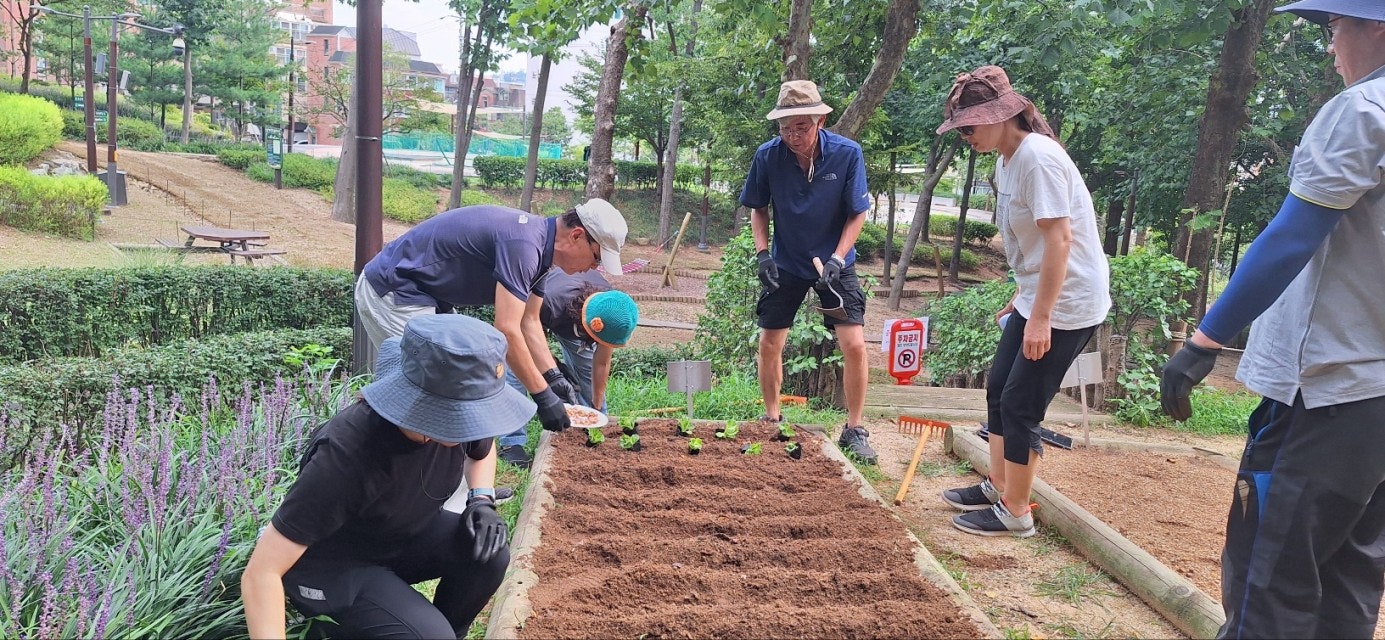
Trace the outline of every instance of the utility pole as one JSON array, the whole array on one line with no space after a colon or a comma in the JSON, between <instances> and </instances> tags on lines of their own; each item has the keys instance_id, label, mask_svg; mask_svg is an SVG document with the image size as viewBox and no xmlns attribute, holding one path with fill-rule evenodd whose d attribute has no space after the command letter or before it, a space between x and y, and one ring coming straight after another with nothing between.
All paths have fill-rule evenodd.
<instances>
[{"instance_id":1,"label":"utility pole","mask_svg":"<svg viewBox=\"0 0 1385 640\"><path fill-rule=\"evenodd\" d=\"M290 28L289 77L288 116L288 131L287 153L292 153L296 135L296 129L294 109L294 94L296 87L296 59L295 55L296 47L295 36L292 27Z\"/></svg>"},{"instance_id":2,"label":"utility pole","mask_svg":"<svg viewBox=\"0 0 1385 640\"><path fill-rule=\"evenodd\" d=\"M126 200L122 184L118 182L117 143L117 125L119 84L118 61L118 32L120 20L129 14L122 14L112 18L107 69L108 152L106 178L111 204L118 206L125 204Z\"/></svg>"},{"instance_id":3,"label":"utility pole","mask_svg":"<svg viewBox=\"0 0 1385 640\"><path fill-rule=\"evenodd\" d=\"M95 119L93 64L93 49L91 27L91 10L89 6L83 6L84 32L84 118L85 122L88 172L94 175L98 171Z\"/></svg>"}]
</instances>

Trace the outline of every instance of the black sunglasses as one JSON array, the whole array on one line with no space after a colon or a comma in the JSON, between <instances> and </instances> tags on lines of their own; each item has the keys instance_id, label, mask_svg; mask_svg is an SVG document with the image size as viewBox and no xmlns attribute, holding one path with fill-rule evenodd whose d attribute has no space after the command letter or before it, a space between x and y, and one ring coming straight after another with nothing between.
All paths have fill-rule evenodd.
<instances>
[{"instance_id":1,"label":"black sunglasses","mask_svg":"<svg viewBox=\"0 0 1385 640\"><path fill-rule=\"evenodd\" d=\"M959 133L964 136L970 136L974 134L975 129L971 126L962 126L957 128Z\"/></svg>"}]
</instances>

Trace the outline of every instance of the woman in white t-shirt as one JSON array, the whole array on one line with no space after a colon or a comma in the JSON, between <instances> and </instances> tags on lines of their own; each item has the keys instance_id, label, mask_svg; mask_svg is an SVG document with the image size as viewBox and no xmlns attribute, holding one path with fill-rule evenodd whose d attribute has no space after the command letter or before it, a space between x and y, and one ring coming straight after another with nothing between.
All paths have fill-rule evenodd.
<instances>
[{"instance_id":1,"label":"woman in white t-shirt","mask_svg":"<svg viewBox=\"0 0 1385 640\"><path fill-rule=\"evenodd\" d=\"M1110 307L1108 263L1100 245L1092 199L1073 162L1032 102L1013 90L1003 68L987 65L958 76L945 105L946 121L936 130L940 134L955 128L977 153L999 152L996 175L997 219L1009 264L1014 270L1017 290L1013 300L995 314L1003 332L987 383L990 476L977 485L943 491L943 500L966 513L953 517L955 527L977 535L1029 537L1035 533L1029 499L1042 446L1039 427L1067 369L1105 318Z\"/></svg>"}]
</instances>

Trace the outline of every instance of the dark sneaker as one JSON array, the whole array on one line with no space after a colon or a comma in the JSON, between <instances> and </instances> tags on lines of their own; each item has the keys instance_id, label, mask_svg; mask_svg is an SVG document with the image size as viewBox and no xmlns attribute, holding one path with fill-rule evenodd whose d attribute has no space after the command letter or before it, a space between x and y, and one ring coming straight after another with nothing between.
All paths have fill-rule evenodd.
<instances>
[{"instance_id":1,"label":"dark sneaker","mask_svg":"<svg viewBox=\"0 0 1385 640\"><path fill-rule=\"evenodd\" d=\"M942 492L942 499L953 507L965 511L976 511L988 508L1001 500L1001 494L994 487L987 476L980 484L962 488L948 489Z\"/></svg>"},{"instance_id":2,"label":"dark sneaker","mask_svg":"<svg viewBox=\"0 0 1385 640\"><path fill-rule=\"evenodd\" d=\"M510 445L500 447L498 454L499 459L519 468L528 469L532 463L532 459L522 445Z\"/></svg>"},{"instance_id":3,"label":"dark sneaker","mask_svg":"<svg viewBox=\"0 0 1385 640\"><path fill-rule=\"evenodd\" d=\"M778 418L772 418L767 414L763 414L759 417L759 421L767 423L779 423L783 421L782 415Z\"/></svg>"},{"instance_id":4,"label":"dark sneaker","mask_svg":"<svg viewBox=\"0 0 1385 640\"><path fill-rule=\"evenodd\" d=\"M513 499L515 495L514 489L509 487L495 487L495 505L503 504Z\"/></svg>"},{"instance_id":5,"label":"dark sneaker","mask_svg":"<svg viewBox=\"0 0 1385 640\"><path fill-rule=\"evenodd\" d=\"M988 509L969 512L953 517L952 522L956 528L968 533L985 536L1009 536L1025 538L1036 534L1032 510L1019 517L1012 516L1002 501L998 502Z\"/></svg>"},{"instance_id":6,"label":"dark sneaker","mask_svg":"<svg viewBox=\"0 0 1385 640\"><path fill-rule=\"evenodd\" d=\"M877 454L868 442L869 433L863 426L852 427L844 425L842 433L837 443L840 449L845 453L855 456L862 464L873 465L877 464Z\"/></svg>"}]
</instances>

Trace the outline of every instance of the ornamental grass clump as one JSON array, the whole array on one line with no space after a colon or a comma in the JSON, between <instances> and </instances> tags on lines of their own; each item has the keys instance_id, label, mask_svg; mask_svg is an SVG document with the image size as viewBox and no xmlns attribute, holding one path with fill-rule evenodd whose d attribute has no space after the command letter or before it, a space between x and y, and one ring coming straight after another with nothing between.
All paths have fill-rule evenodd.
<instances>
[{"instance_id":1,"label":"ornamental grass clump","mask_svg":"<svg viewBox=\"0 0 1385 640\"><path fill-rule=\"evenodd\" d=\"M266 523L292 480L310 430L328 416L315 412L297 384L280 379L274 385L244 386L238 393L223 395L213 381L189 407L176 396L164 403L152 387L108 393L100 434L80 438L69 429L48 430L25 451L12 451L5 435L23 431L9 407L0 412L0 452L15 456L16 464L0 478L0 585L0 637L216 637L244 635L245 623L237 583L261 526ZM339 393L333 411L346 395Z\"/></svg>"}]
</instances>

